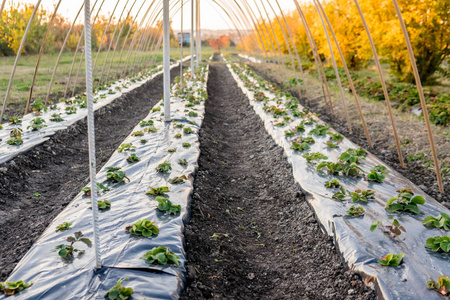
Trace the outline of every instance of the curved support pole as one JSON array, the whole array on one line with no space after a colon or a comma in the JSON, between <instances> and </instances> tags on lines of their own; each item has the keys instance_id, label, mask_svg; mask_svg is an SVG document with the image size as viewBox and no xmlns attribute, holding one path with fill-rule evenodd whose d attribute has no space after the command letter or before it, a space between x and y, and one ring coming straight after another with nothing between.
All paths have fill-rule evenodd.
<instances>
[{"instance_id":1,"label":"curved support pole","mask_svg":"<svg viewBox=\"0 0 450 300\"><path fill-rule=\"evenodd\" d=\"M191 23L190 40L191 62L191 80L195 79L195 74L194 55L194 0L191 0Z\"/></svg>"},{"instance_id":2,"label":"curved support pole","mask_svg":"<svg viewBox=\"0 0 450 300\"><path fill-rule=\"evenodd\" d=\"M357 8L362 21L370 43L374 57L375 62L377 69L381 82L384 95L392 127L395 141L399 158L400 165L404 168L405 166L398 136L395 123L388 92L385 81L383 76L382 71L377 52L367 24L361 9L357 0L354 0L355 4Z\"/></svg>"},{"instance_id":3,"label":"curved support pole","mask_svg":"<svg viewBox=\"0 0 450 300\"><path fill-rule=\"evenodd\" d=\"M358 109L361 120L363 127L368 143L371 148L373 148L372 140L371 139L367 126L358 97L356 91L356 90L347 65L343 54L336 37L335 33L326 13L323 8L320 2L318 1L317 0L318 5L320 8L323 15L324 16L334 40L340 56L350 87L351 90L354 97L357 108Z\"/></svg>"},{"instance_id":4,"label":"curved support pole","mask_svg":"<svg viewBox=\"0 0 450 300\"><path fill-rule=\"evenodd\" d=\"M279 56L284 66L285 62L285 60L281 52L281 50L278 39L276 35L271 21L268 13L264 5L264 4L263 0L261 0L261 4L268 20L271 31L272 34L276 44ZM268 35L270 36L270 34L268 31ZM255 0L255 4L256 2L256 0Z\"/></svg>"},{"instance_id":5,"label":"curved support pole","mask_svg":"<svg viewBox=\"0 0 450 300\"><path fill-rule=\"evenodd\" d=\"M414 54L406 27L400 9L398 5L397 0L392 0L400 23L404 37L407 48L415 79L417 89L419 93L419 96L424 117L427 129L427 132L435 166L435 170L440 192L444 193L441 175L439 165L439 161L437 156L435 147L430 123L426 104L422 86L421 81L417 67Z\"/></svg>"},{"instance_id":6,"label":"curved support pole","mask_svg":"<svg viewBox=\"0 0 450 300\"><path fill-rule=\"evenodd\" d=\"M36 80L37 74L42 56L44 51L44 49L48 36L50 32L53 27L53 23L61 2L61 0L59 0L55 8L52 16L47 26L47 30L40 47L39 53L34 72L27 102L24 114L26 115L28 113L29 107L32 97L34 85Z\"/></svg>"},{"instance_id":7,"label":"curved support pole","mask_svg":"<svg viewBox=\"0 0 450 300\"><path fill-rule=\"evenodd\" d=\"M181 28L180 33L181 31L181 35L180 42L181 40L180 47L180 87L183 88L183 0L181 0L181 18L180 16L181 22Z\"/></svg>"},{"instance_id":8,"label":"curved support pole","mask_svg":"<svg viewBox=\"0 0 450 300\"><path fill-rule=\"evenodd\" d=\"M6 107L7 102L9 99L11 88L15 73L17 67L18 61L21 55L21 53L25 44L26 38L32 22L42 0L38 0L31 15L26 28L19 47L14 64L12 70L6 93L5 99L3 105L0 117L0 123L3 118Z\"/></svg>"},{"instance_id":9,"label":"curved support pole","mask_svg":"<svg viewBox=\"0 0 450 300\"><path fill-rule=\"evenodd\" d=\"M328 31L322 16L315 0L313 0L313 2L319 15L325 34L330 52L330 53L332 60L336 78L340 92L341 99L344 107L346 119L348 127L350 133L352 133L352 129L348 112L348 110L345 98L344 93L341 82L340 77L338 70L337 65L329 36Z\"/></svg>"},{"instance_id":10,"label":"curved support pole","mask_svg":"<svg viewBox=\"0 0 450 300\"><path fill-rule=\"evenodd\" d=\"M277 55L277 51L276 53L274 43L272 37L269 33L269 31L267 27L263 16L256 1L257 0L254 0L254 2L260 16L262 24L263 24L265 30L265 34L263 34L264 38L267 33L268 39L270 42L272 52L274 57L278 56ZM277 64L279 63L277 60Z\"/></svg>"}]
</instances>

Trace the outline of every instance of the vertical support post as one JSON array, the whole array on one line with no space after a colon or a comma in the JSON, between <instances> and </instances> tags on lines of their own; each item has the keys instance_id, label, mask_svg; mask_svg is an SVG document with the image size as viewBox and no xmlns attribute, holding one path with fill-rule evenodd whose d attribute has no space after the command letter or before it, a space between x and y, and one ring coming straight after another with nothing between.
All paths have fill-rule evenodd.
<instances>
[{"instance_id":1,"label":"vertical support post","mask_svg":"<svg viewBox=\"0 0 450 300\"><path fill-rule=\"evenodd\" d=\"M95 266L97 269L101 268L100 247L98 220L97 184L96 183L96 168L95 145L95 133L94 116L93 93L92 59L91 31L90 14L90 0L84 0L85 24L84 28L85 30L85 49L86 57L85 61L86 69L86 92L87 98L88 118L87 117L88 124L88 134L89 156L89 163L91 187L91 198L93 217L93 240L95 252Z\"/></svg>"},{"instance_id":2,"label":"vertical support post","mask_svg":"<svg viewBox=\"0 0 450 300\"><path fill-rule=\"evenodd\" d=\"M194 0L191 0L191 25L190 40L191 56L190 61L191 59L191 79L192 81L195 77L194 64Z\"/></svg>"},{"instance_id":3,"label":"vertical support post","mask_svg":"<svg viewBox=\"0 0 450 300\"><path fill-rule=\"evenodd\" d=\"M199 46L199 58L198 58L201 63L202 59L202 49L201 32L201 17L200 0L198 0L198 32L199 38L198 36Z\"/></svg>"},{"instance_id":4,"label":"vertical support post","mask_svg":"<svg viewBox=\"0 0 450 300\"><path fill-rule=\"evenodd\" d=\"M181 0L181 34L180 53L180 86L182 89L183 85L183 34L184 36L183 29L183 0Z\"/></svg>"},{"instance_id":5,"label":"vertical support post","mask_svg":"<svg viewBox=\"0 0 450 300\"><path fill-rule=\"evenodd\" d=\"M424 119L427 129L428 136L435 166L435 170L439 188L440 192L444 193L438 158L436 152L430 123L427 108L423 91L421 81L417 67L413 50L410 41L409 37L397 0L392 0L400 23L405 40L408 52L414 75L417 89L419 93L419 96L422 108Z\"/></svg>"},{"instance_id":6,"label":"vertical support post","mask_svg":"<svg viewBox=\"0 0 450 300\"><path fill-rule=\"evenodd\" d=\"M163 3L163 56L164 72L163 76L164 80L164 117L166 122L170 120L170 30L169 25L170 27L169 20L169 0L164 0Z\"/></svg>"},{"instance_id":7,"label":"vertical support post","mask_svg":"<svg viewBox=\"0 0 450 300\"><path fill-rule=\"evenodd\" d=\"M201 47L200 43L199 30L199 0L195 0L196 4L195 15L196 13L196 66L197 70L199 66L199 47Z\"/></svg>"}]
</instances>

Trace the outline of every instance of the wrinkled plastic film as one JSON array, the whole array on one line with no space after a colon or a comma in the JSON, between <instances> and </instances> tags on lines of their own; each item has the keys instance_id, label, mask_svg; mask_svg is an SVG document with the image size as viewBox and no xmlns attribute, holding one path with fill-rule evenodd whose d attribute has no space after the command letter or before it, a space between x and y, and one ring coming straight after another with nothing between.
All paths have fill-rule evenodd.
<instances>
[{"instance_id":1,"label":"wrinkled plastic film","mask_svg":"<svg viewBox=\"0 0 450 300\"><path fill-rule=\"evenodd\" d=\"M247 89L244 84L228 65L229 69L241 90L247 95L254 110L264 122L267 131L284 150L288 160L292 166L295 179L307 195L307 200L323 230L334 239L339 252L344 262L361 275L366 284L374 284L380 298L391 299L440 299L439 294L427 289L426 281L436 279L441 275L448 276L450 269L450 254L434 252L424 247L426 240L430 237L448 235L444 230L426 227L421 223L426 216L436 216L440 213L450 213L450 211L437 202L400 174L369 153L364 161L359 165L365 173L369 173L371 168L377 165L385 165L389 171L383 184L367 182L360 177L334 176L316 170L316 165L307 163L300 152L290 149L293 138L286 137L284 131L296 127L302 118L290 116L294 119L288 126L280 127L272 126L276 118L264 111L262 102L252 101L254 93ZM399 213L389 213L384 208L386 201L397 194L396 189L411 188L416 195L421 195L426 199L426 203L418 206L422 213L417 215L403 212ZM350 191L371 189L376 191L374 202L369 200L368 204L334 200L331 196L338 190L325 188L324 182L336 178ZM340 154L350 148L360 148L347 139L343 140L336 149L327 148L324 143L329 140L328 136L311 136L316 140L311 146L310 152L320 152L327 156L329 161L337 162ZM381 220L385 226L392 222L388 217L396 218L408 231L395 238L388 237L380 230L370 232L370 226L374 221ZM376 261L389 253L405 253L404 262L398 267L383 267ZM362 206L365 210L365 217L351 217L346 212L351 205ZM270 99L278 99L272 92L263 91ZM316 126L306 126L304 136L308 136L308 132ZM277 105L273 100L266 105ZM318 119L319 124L323 122Z\"/></svg>"}]
</instances>

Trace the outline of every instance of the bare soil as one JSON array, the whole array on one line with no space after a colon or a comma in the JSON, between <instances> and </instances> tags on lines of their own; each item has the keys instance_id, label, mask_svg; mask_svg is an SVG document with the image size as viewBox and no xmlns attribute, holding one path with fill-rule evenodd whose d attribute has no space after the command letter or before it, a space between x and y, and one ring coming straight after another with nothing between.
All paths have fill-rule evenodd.
<instances>
[{"instance_id":1,"label":"bare soil","mask_svg":"<svg viewBox=\"0 0 450 300\"><path fill-rule=\"evenodd\" d=\"M212 63L210 69L205 117L200 133L200 149L199 168L194 185L190 224L186 226L187 284L183 299L375 299L375 292L366 286L357 274L344 268L331 238L322 232L300 188L294 181L291 167L283 155L283 151L265 131L263 123L253 110L223 63Z\"/></svg>"},{"instance_id":2,"label":"bare soil","mask_svg":"<svg viewBox=\"0 0 450 300\"><path fill-rule=\"evenodd\" d=\"M87 121L84 119L65 130L57 132L54 136L44 143L6 163L0 165L0 242L0 281L4 281L22 257L51 222L89 181L88 156ZM133 128L146 116L151 108L160 100L163 93L163 77L159 75L151 81L115 100L104 108L97 110L95 114L97 162L97 168L100 169ZM171 74L171 80L179 74L179 68L173 68ZM38 192L40 196L32 196Z\"/></svg>"}]
</instances>

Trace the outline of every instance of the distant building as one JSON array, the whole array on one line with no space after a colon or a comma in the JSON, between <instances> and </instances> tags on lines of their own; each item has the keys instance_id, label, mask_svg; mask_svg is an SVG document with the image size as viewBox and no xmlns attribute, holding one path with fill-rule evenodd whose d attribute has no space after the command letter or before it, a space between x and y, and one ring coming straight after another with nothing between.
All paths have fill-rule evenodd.
<instances>
[{"instance_id":1,"label":"distant building","mask_svg":"<svg viewBox=\"0 0 450 300\"><path fill-rule=\"evenodd\" d=\"M184 32L178 32L177 35L177 40L180 45L182 41L183 44L189 44L190 42L190 33Z\"/></svg>"}]
</instances>

